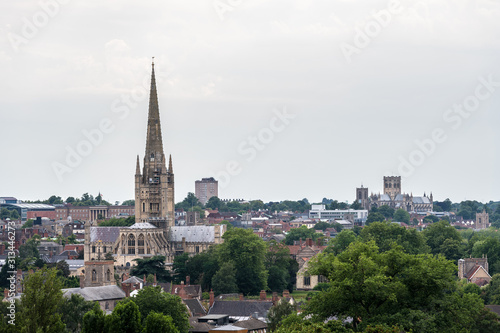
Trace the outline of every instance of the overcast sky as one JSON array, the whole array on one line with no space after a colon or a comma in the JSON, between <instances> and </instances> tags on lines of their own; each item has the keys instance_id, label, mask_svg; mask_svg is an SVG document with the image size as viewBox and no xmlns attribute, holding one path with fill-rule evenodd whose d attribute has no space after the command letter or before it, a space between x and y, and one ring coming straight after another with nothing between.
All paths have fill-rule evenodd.
<instances>
[{"instance_id":1,"label":"overcast sky","mask_svg":"<svg viewBox=\"0 0 500 333\"><path fill-rule=\"evenodd\" d=\"M362 184L372 192L381 192L383 175L403 175L402 191L419 195L433 193L435 200L500 200L499 164L500 118L500 3L487 0L389 1L235 0L172 1L92 0L25 0L0 2L0 196L13 196L26 200L45 199L54 194L65 197L100 192L111 202L134 198L135 157L144 158L151 59L154 55L165 153L173 155L176 203L194 190L194 180L212 176L220 180L219 197L272 201L308 198L312 203L324 197L353 202L356 188Z\"/></svg>"}]
</instances>

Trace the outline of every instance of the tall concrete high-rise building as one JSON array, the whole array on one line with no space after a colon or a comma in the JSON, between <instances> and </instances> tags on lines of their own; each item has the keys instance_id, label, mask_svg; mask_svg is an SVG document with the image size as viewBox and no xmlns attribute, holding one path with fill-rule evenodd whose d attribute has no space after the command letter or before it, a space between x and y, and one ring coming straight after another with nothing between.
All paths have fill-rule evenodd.
<instances>
[{"instance_id":1,"label":"tall concrete high-rise building","mask_svg":"<svg viewBox=\"0 0 500 333\"><path fill-rule=\"evenodd\" d=\"M200 202L205 205L211 197L216 196L218 197L218 181L211 177L209 178L203 178L200 180L195 181L195 195Z\"/></svg>"}]
</instances>

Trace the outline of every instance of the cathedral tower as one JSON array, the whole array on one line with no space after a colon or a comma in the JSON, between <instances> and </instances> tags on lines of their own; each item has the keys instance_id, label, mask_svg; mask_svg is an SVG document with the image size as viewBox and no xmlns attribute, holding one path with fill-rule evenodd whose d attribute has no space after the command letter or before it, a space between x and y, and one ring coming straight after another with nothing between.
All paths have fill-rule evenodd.
<instances>
[{"instance_id":1,"label":"cathedral tower","mask_svg":"<svg viewBox=\"0 0 500 333\"><path fill-rule=\"evenodd\" d=\"M171 156L169 158L168 170L166 164L166 158L163 151L162 137L158 101L156 87L154 67L154 62L152 68L147 130L147 134L145 154L143 163L142 174L140 165L139 156L137 156L135 180L135 223L148 222L167 231L168 227L175 225L174 206L174 177Z\"/></svg>"}]
</instances>

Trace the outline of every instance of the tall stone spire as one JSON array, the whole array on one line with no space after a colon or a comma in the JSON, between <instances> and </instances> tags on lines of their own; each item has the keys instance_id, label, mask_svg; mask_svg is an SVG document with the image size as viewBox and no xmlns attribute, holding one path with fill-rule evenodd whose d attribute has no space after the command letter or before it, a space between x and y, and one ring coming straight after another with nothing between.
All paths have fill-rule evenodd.
<instances>
[{"instance_id":1,"label":"tall stone spire","mask_svg":"<svg viewBox=\"0 0 500 333\"><path fill-rule=\"evenodd\" d=\"M151 154L154 154L153 158L156 157L160 160L161 158L157 154L163 154L162 136L161 131L160 119L156 85L154 67L154 61L152 65L151 83L150 92L148 119L147 132L146 153L145 157L147 158L151 157Z\"/></svg>"},{"instance_id":2,"label":"tall stone spire","mask_svg":"<svg viewBox=\"0 0 500 333\"><path fill-rule=\"evenodd\" d=\"M140 168L139 155L137 155L136 170L136 175L140 175Z\"/></svg>"},{"instance_id":3,"label":"tall stone spire","mask_svg":"<svg viewBox=\"0 0 500 333\"><path fill-rule=\"evenodd\" d=\"M168 171L169 173L173 173L172 158L170 154L169 157L169 162Z\"/></svg>"}]
</instances>

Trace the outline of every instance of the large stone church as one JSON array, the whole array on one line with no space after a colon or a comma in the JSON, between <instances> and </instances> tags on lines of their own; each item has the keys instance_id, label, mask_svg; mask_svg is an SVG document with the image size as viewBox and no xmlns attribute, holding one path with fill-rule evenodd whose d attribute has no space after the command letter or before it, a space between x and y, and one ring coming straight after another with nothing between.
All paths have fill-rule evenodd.
<instances>
[{"instance_id":1,"label":"large stone church","mask_svg":"<svg viewBox=\"0 0 500 333\"><path fill-rule=\"evenodd\" d=\"M115 266L129 267L135 264L134 259L150 257L156 255L162 255L166 257L166 263L172 263L175 256L184 253L194 254L204 251L214 244L221 243L226 225L206 226L175 226L174 177L172 159L170 155L167 168L163 145L159 109L156 86L154 67L153 62L152 69L145 154L141 171L139 156L137 156L135 179L135 224L129 227L101 227L88 225L86 229L85 251L84 255L85 261L103 260L112 256L115 261Z\"/></svg>"},{"instance_id":2,"label":"large stone church","mask_svg":"<svg viewBox=\"0 0 500 333\"><path fill-rule=\"evenodd\" d=\"M378 208L385 205L395 209L403 209L409 212L418 213L433 212L433 198L432 191L428 197L424 192L424 196L415 196L411 193L402 193L401 186L401 176L383 176L383 186L384 192L382 193L368 195L368 188L361 186L360 188L356 188L356 199L361 205L362 209L370 210L373 206Z\"/></svg>"}]
</instances>

